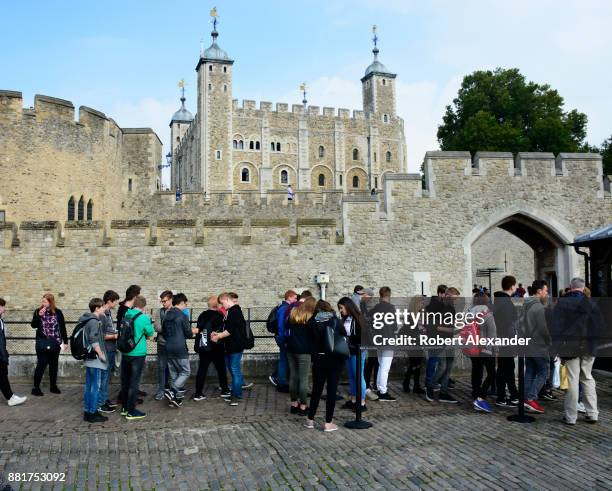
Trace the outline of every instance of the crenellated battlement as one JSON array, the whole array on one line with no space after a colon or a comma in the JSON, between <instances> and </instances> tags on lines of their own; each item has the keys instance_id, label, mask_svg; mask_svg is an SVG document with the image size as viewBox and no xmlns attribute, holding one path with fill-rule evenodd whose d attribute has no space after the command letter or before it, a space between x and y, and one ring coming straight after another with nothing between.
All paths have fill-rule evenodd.
<instances>
[{"instance_id":1,"label":"crenellated battlement","mask_svg":"<svg viewBox=\"0 0 612 491\"><path fill-rule=\"evenodd\" d=\"M351 110L343 108L322 107L314 105L292 104L291 109L287 103L274 103L266 101L260 101L259 106L255 100L244 100L240 101L235 98L232 102L232 108L238 115L247 114L262 117L267 113L283 115L290 117L322 118L332 120L364 120L368 118L363 110Z\"/></svg>"}]
</instances>

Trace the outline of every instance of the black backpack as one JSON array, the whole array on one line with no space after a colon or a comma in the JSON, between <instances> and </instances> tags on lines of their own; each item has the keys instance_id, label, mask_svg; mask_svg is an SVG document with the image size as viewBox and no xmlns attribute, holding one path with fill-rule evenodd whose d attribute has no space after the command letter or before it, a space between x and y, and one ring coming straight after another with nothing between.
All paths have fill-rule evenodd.
<instances>
[{"instance_id":1,"label":"black backpack","mask_svg":"<svg viewBox=\"0 0 612 491\"><path fill-rule=\"evenodd\" d=\"M245 325L245 335L243 349L248 350L253 349L255 344L254 335L248 322Z\"/></svg>"},{"instance_id":2,"label":"black backpack","mask_svg":"<svg viewBox=\"0 0 612 491\"><path fill-rule=\"evenodd\" d=\"M69 339L70 349L72 355L75 359L80 360L94 359L98 356L85 341L85 326L90 319L77 323Z\"/></svg>"},{"instance_id":3,"label":"black backpack","mask_svg":"<svg viewBox=\"0 0 612 491\"><path fill-rule=\"evenodd\" d=\"M138 341L135 341L135 320L143 313L139 311L134 317L130 318L123 317L119 326L119 336L117 340L117 349L123 353L128 353L134 350L137 345L144 336L144 331L143 333Z\"/></svg>"},{"instance_id":4,"label":"black backpack","mask_svg":"<svg viewBox=\"0 0 612 491\"><path fill-rule=\"evenodd\" d=\"M278 311L280 306L275 306L270 312L266 321L266 328L269 333L276 335L278 335Z\"/></svg>"}]
</instances>

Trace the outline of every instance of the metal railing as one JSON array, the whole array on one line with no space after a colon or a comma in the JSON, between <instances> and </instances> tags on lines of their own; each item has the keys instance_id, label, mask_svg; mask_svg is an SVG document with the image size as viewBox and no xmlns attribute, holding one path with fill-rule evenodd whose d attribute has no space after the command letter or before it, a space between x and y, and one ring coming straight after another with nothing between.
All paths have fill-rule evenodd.
<instances>
[{"instance_id":1,"label":"metal railing","mask_svg":"<svg viewBox=\"0 0 612 491\"><path fill-rule=\"evenodd\" d=\"M7 348L10 355L35 355L35 331L30 325L34 311L12 311L8 310L3 317L7 331ZM255 339L255 347L248 352L257 354L277 353L278 349L273 335L268 332L265 324L272 307L250 307L242 309L248 324L252 329ZM65 319L67 333L69 337L79 318L85 312L81 310L61 309ZM190 309L190 322L195 326L198 316L207 308L199 307L194 307ZM147 342L147 354L157 354L157 345L154 340L150 338ZM193 352L194 339L186 341L191 354ZM61 355L71 355L68 350ZM153 309L148 309L147 313L151 315Z\"/></svg>"}]
</instances>

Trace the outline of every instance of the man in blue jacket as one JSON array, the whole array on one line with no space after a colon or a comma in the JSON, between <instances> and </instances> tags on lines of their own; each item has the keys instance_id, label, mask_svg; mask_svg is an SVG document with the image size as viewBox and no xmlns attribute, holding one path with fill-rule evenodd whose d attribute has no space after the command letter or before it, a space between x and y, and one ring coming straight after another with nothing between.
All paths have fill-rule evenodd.
<instances>
[{"instance_id":1,"label":"man in blue jacket","mask_svg":"<svg viewBox=\"0 0 612 491\"><path fill-rule=\"evenodd\" d=\"M279 392L288 392L287 374L288 366L286 343L286 326L287 320L286 311L289 306L297 301L297 293L293 290L286 290L283 301L277 309L277 333L275 336L275 340L279 348L279 359L275 371L269 378L270 382L275 386Z\"/></svg>"}]
</instances>

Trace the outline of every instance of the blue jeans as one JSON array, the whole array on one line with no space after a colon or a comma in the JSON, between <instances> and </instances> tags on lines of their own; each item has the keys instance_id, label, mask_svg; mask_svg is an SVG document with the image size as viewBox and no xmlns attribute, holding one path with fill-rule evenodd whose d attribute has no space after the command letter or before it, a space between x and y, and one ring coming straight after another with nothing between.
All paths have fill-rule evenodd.
<instances>
[{"instance_id":1,"label":"blue jeans","mask_svg":"<svg viewBox=\"0 0 612 491\"><path fill-rule=\"evenodd\" d=\"M100 390L99 396L98 407L99 407L106 403L109 399L108 392L112 371L114 368L116 355L116 351L110 351L106 353L108 364L107 370L103 370L101 375Z\"/></svg>"},{"instance_id":2,"label":"blue jeans","mask_svg":"<svg viewBox=\"0 0 612 491\"><path fill-rule=\"evenodd\" d=\"M272 375L273 378L277 379L279 386L287 385L287 376L288 362L286 346L286 342L280 342L280 338L277 336L275 336L275 340L279 348L279 358L275 369Z\"/></svg>"},{"instance_id":3,"label":"blue jeans","mask_svg":"<svg viewBox=\"0 0 612 491\"><path fill-rule=\"evenodd\" d=\"M99 368L86 367L84 393L83 401L84 405L84 412L89 413L97 413L100 390L102 374L103 370Z\"/></svg>"},{"instance_id":4,"label":"blue jeans","mask_svg":"<svg viewBox=\"0 0 612 491\"><path fill-rule=\"evenodd\" d=\"M438 362L438 355L428 355L425 378L426 386L429 386L434 375L436 371Z\"/></svg>"},{"instance_id":5,"label":"blue jeans","mask_svg":"<svg viewBox=\"0 0 612 491\"><path fill-rule=\"evenodd\" d=\"M357 372L356 374L357 355L351 354L349 358L346 362L349 381L350 393L351 396L356 396L357 386ZM362 380L361 385L362 383L361 400L365 399L366 389L366 384L364 376L364 372L366 357L366 351L361 351L361 373L360 375Z\"/></svg>"},{"instance_id":6,"label":"blue jeans","mask_svg":"<svg viewBox=\"0 0 612 491\"><path fill-rule=\"evenodd\" d=\"M239 353L226 354L225 357L226 365L228 368L232 379L231 388L231 393L232 397L242 397L242 393L243 377L241 371L241 363L243 352L237 352Z\"/></svg>"},{"instance_id":7,"label":"blue jeans","mask_svg":"<svg viewBox=\"0 0 612 491\"><path fill-rule=\"evenodd\" d=\"M536 400L540 391L548 378L549 372L550 359L547 355L546 357L525 357L525 396L526 400Z\"/></svg>"}]
</instances>

